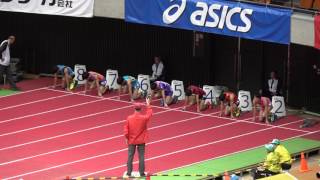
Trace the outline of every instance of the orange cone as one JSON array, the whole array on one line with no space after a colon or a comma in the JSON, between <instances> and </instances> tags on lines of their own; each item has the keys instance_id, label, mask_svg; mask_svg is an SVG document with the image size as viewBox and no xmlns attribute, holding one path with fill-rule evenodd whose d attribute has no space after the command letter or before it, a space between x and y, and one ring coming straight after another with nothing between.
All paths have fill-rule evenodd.
<instances>
[{"instance_id":1,"label":"orange cone","mask_svg":"<svg viewBox=\"0 0 320 180\"><path fill-rule=\"evenodd\" d=\"M299 171L301 172L305 172L310 171L308 168L307 160L305 158L304 152L301 152L301 156L300 169Z\"/></svg>"},{"instance_id":2,"label":"orange cone","mask_svg":"<svg viewBox=\"0 0 320 180\"><path fill-rule=\"evenodd\" d=\"M230 177L227 171L226 172L225 170L223 179L226 180L230 180Z\"/></svg>"}]
</instances>

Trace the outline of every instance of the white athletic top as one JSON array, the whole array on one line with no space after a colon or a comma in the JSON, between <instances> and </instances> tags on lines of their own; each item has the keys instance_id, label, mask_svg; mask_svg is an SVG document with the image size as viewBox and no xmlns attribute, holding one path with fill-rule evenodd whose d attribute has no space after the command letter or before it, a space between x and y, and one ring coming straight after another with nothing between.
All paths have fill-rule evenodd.
<instances>
[{"instance_id":1,"label":"white athletic top","mask_svg":"<svg viewBox=\"0 0 320 180\"><path fill-rule=\"evenodd\" d=\"M269 91L273 93L276 93L277 92L278 80L276 79L269 79L268 81Z\"/></svg>"},{"instance_id":2,"label":"white athletic top","mask_svg":"<svg viewBox=\"0 0 320 180\"><path fill-rule=\"evenodd\" d=\"M10 62L10 52L9 47L10 45L8 44L6 48L2 53L2 59L0 60L0 64L4 66L9 66ZM2 42L0 46L1 47L4 43L8 42L8 40L6 40Z\"/></svg>"},{"instance_id":3,"label":"white athletic top","mask_svg":"<svg viewBox=\"0 0 320 180\"><path fill-rule=\"evenodd\" d=\"M153 73L152 76L153 78L157 78L161 76L162 74L162 73L164 66L162 62L161 62L157 65L158 64L153 64L152 69Z\"/></svg>"}]
</instances>

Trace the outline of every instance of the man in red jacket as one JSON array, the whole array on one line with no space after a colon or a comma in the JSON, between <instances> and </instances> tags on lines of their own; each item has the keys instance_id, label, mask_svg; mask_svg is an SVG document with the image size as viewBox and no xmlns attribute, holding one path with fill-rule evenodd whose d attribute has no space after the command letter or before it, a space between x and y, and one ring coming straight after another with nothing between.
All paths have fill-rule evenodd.
<instances>
[{"instance_id":1,"label":"man in red jacket","mask_svg":"<svg viewBox=\"0 0 320 180\"><path fill-rule=\"evenodd\" d=\"M132 168L133 170L133 165L132 165L135 152L136 148L138 149L139 157L139 168L140 176L145 176L145 172L144 174L145 168L144 158L145 150L145 144L148 139L148 134L147 125L152 115L152 110L150 104L150 99L149 96L146 100L147 106L147 110L146 114L142 114L141 112L143 104L136 104L134 105L135 111L132 115L128 116L127 119L126 123L124 127L124 133L128 146L128 151L127 172L127 176L131 176Z\"/></svg>"}]
</instances>

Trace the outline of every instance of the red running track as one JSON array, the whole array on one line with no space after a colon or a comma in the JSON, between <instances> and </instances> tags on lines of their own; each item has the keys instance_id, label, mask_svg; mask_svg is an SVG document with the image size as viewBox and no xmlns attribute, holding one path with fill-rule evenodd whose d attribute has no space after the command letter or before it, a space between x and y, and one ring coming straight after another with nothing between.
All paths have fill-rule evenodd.
<instances>
[{"instance_id":1,"label":"red running track","mask_svg":"<svg viewBox=\"0 0 320 180\"><path fill-rule=\"evenodd\" d=\"M17 104L9 103L5 107L21 104L21 106L0 110L1 115L0 126L0 177L4 179L60 179L66 176L108 176L122 175L125 170L125 164L127 156L127 151L122 132L124 119L132 112L132 104L125 101L118 101L111 98L101 98L58 91L46 90L42 90L1 98L0 102L8 100L14 102L15 96ZM274 138L286 139L296 136L313 135L310 133L319 131L319 127L305 131L298 130L297 126L301 123L299 118L289 116L276 123L277 126L270 126L260 123L253 123L249 121L250 113L244 115L236 121L225 118L216 117L216 108L201 114L190 112L184 112L179 110L154 107L155 113L149 125L151 139L147 146L146 158L147 172L157 172L175 168L263 145ZM173 107L178 109L181 103ZM23 105L23 104L32 102L31 104ZM106 97L114 96L110 94Z\"/></svg>"}]
</instances>

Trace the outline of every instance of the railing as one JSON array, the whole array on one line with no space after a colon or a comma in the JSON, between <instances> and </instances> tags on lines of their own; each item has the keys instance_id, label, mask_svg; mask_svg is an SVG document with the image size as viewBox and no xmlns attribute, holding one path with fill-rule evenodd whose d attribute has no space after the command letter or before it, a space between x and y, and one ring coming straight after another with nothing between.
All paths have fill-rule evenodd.
<instances>
[{"instance_id":1,"label":"railing","mask_svg":"<svg viewBox=\"0 0 320 180\"><path fill-rule=\"evenodd\" d=\"M268 6L276 7L287 8L291 9L296 12L300 12L310 14L316 14L320 12L320 0L238 0L238 1L255 4L261 5Z\"/></svg>"}]
</instances>

